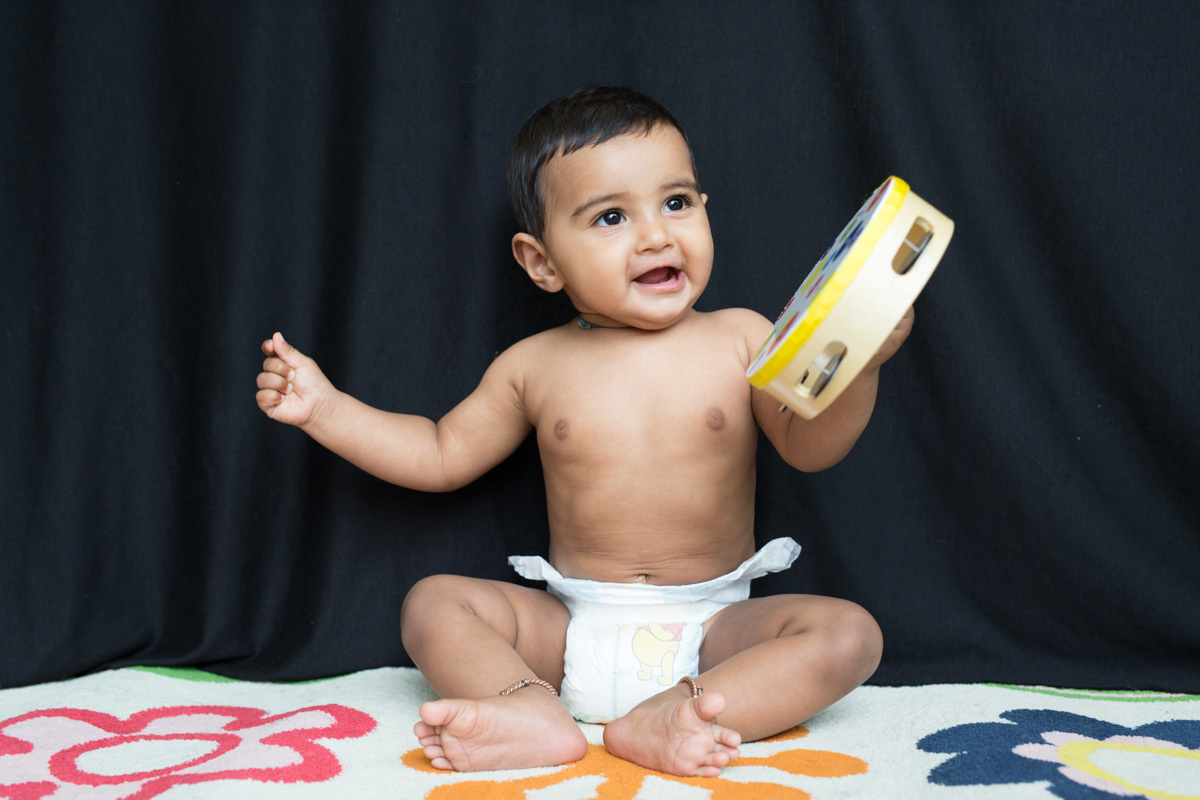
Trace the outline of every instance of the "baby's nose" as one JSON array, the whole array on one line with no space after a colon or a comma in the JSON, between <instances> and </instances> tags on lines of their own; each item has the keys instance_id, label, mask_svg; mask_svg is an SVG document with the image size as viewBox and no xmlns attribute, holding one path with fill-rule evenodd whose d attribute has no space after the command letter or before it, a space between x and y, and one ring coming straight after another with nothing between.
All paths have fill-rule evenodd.
<instances>
[{"instance_id":1,"label":"baby's nose","mask_svg":"<svg viewBox=\"0 0 1200 800\"><path fill-rule=\"evenodd\" d=\"M665 221L656 217L645 220L639 227L639 248L645 250L654 250L661 249L671 243L672 239L670 228Z\"/></svg>"}]
</instances>

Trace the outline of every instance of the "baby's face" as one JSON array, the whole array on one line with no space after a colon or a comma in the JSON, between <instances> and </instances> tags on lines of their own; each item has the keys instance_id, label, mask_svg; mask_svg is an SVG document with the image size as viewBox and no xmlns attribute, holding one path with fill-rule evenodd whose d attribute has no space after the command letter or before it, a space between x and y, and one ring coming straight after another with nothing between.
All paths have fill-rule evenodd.
<instances>
[{"instance_id":1,"label":"baby's face","mask_svg":"<svg viewBox=\"0 0 1200 800\"><path fill-rule=\"evenodd\" d=\"M712 268L713 246L705 205L707 197L699 192L686 142L676 128L658 124L647 134L629 134L549 160L543 170L540 183L546 202L546 222L542 239L550 264L562 280L564 290L587 321L611 327L631 326L655 331L669 326L685 316L705 288Z\"/></svg>"}]
</instances>

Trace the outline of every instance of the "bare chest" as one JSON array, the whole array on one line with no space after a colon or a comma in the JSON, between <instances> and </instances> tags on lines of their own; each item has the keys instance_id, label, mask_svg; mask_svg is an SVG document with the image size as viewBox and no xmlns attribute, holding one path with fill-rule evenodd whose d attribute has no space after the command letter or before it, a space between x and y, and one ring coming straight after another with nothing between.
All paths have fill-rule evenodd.
<instances>
[{"instance_id":1,"label":"bare chest","mask_svg":"<svg viewBox=\"0 0 1200 800\"><path fill-rule=\"evenodd\" d=\"M647 457L647 453L676 454L717 449L745 440L755 429L750 406L750 388L736 352L714 351L694 352L685 347L599 348L593 353L584 353L558 364L544 364L539 370L540 394L532 418L541 448L564 456L608 454Z\"/></svg>"}]
</instances>

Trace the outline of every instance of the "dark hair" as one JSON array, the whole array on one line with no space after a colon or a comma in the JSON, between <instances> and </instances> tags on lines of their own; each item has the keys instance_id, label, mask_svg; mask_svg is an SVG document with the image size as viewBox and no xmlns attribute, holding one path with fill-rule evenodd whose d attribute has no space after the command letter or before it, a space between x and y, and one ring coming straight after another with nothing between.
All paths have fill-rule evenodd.
<instances>
[{"instance_id":1,"label":"dark hair","mask_svg":"<svg viewBox=\"0 0 1200 800\"><path fill-rule=\"evenodd\" d=\"M677 129L687 143L686 135L669 111L656 101L631 89L620 87L591 87L572 92L546 104L528 118L518 133L511 148L507 166L509 194L520 229L540 239L544 233L545 203L540 188L540 177L543 166L555 155L565 155L588 146L594 146L628 133L648 134L656 125L665 124Z\"/></svg>"}]
</instances>

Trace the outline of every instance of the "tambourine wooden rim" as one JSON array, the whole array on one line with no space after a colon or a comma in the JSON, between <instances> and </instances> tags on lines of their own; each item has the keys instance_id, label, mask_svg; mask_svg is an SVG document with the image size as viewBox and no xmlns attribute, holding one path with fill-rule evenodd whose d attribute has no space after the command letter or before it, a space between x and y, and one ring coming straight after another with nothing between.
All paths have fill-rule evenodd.
<instances>
[{"instance_id":1,"label":"tambourine wooden rim","mask_svg":"<svg viewBox=\"0 0 1200 800\"><path fill-rule=\"evenodd\" d=\"M909 191L908 183L893 175L882 184L845 227L834 243L816 265L780 315L771 333L760 347L745 375L755 388L765 388L793 359L846 291L896 215ZM807 307L792 309L798 300L808 299ZM847 247L844 243L849 237L854 237ZM834 272L825 279L831 265Z\"/></svg>"},{"instance_id":2,"label":"tambourine wooden rim","mask_svg":"<svg viewBox=\"0 0 1200 800\"><path fill-rule=\"evenodd\" d=\"M812 419L829 406L866 366L922 290L943 255L953 234L954 222L910 190L905 182L893 176L887 179L859 209L789 301L746 372L748 381L803 417Z\"/></svg>"}]
</instances>

